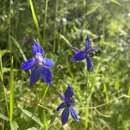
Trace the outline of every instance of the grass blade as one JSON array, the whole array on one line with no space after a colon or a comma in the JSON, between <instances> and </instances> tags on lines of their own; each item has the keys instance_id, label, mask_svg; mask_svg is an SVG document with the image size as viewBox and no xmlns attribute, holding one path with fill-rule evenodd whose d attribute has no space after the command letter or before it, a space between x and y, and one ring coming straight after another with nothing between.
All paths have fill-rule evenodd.
<instances>
[{"instance_id":1,"label":"grass blade","mask_svg":"<svg viewBox=\"0 0 130 130\"><path fill-rule=\"evenodd\" d=\"M2 82L1 86L2 85L4 96L5 103L6 107L7 114L9 117L9 111L7 98L7 94L6 89L4 83L3 69L2 56L0 54L0 81Z\"/></svg>"},{"instance_id":2,"label":"grass blade","mask_svg":"<svg viewBox=\"0 0 130 130\"><path fill-rule=\"evenodd\" d=\"M44 23L44 27L43 25L44 29L43 27L44 32L43 35L44 43L46 43L46 28L47 16L48 4L48 0L46 0L45 5L45 10Z\"/></svg>"},{"instance_id":3,"label":"grass blade","mask_svg":"<svg viewBox=\"0 0 130 130\"><path fill-rule=\"evenodd\" d=\"M19 106L20 110L27 116L29 117L42 127L43 127L43 125L41 121L40 121L38 117L37 117L32 113L27 110L26 110Z\"/></svg>"},{"instance_id":4,"label":"grass blade","mask_svg":"<svg viewBox=\"0 0 130 130\"><path fill-rule=\"evenodd\" d=\"M13 115L14 101L14 78L13 65L13 56L11 60L11 64L10 77L10 117L9 115L10 119L9 119L11 123L13 119Z\"/></svg>"},{"instance_id":5,"label":"grass blade","mask_svg":"<svg viewBox=\"0 0 130 130\"><path fill-rule=\"evenodd\" d=\"M61 34L59 35L61 39L63 39L70 48L74 48L73 47L69 41L64 35Z\"/></svg>"},{"instance_id":6,"label":"grass blade","mask_svg":"<svg viewBox=\"0 0 130 130\"><path fill-rule=\"evenodd\" d=\"M28 1L31 11L34 23L37 31L37 35L39 39L41 39L40 36L39 24L38 21L36 13L34 8L33 1L32 0L28 0Z\"/></svg>"},{"instance_id":7,"label":"grass blade","mask_svg":"<svg viewBox=\"0 0 130 130\"><path fill-rule=\"evenodd\" d=\"M112 2L120 6L122 5L116 0L111 0L111 2Z\"/></svg>"},{"instance_id":8,"label":"grass blade","mask_svg":"<svg viewBox=\"0 0 130 130\"><path fill-rule=\"evenodd\" d=\"M21 47L17 41L13 36L10 36L14 44L19 50L24 60L26 61L27 59Z\"/></svg>"}]
</instances>

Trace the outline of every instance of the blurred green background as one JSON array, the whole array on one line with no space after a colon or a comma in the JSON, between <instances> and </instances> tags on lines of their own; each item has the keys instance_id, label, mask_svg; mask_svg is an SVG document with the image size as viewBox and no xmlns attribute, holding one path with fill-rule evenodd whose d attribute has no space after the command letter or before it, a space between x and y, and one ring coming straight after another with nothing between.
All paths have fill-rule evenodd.
<instances>
[{"instance_id":1,"label":"blurred green background","mask_svg":"<svg viewBox=\"0 0 130 130\"><path fill-rule=\"evenodd\" d=\"M0 130L70 130L130 130L130 1L128 0L4 0L0 2ZM34 38L38 39L46 52L46 56L54 60L55 64L53 71L54 76L52 85L49 89L46 84L40 81L31 89L29 87L29 81L28 79L30 72L25 72L20 69L21 63L28 58L32 57L31 51L32 41ZM75 101L76 99L75 107L80 117L80 123L75 122L71 117L68 122L65 126L61 126L60 113L56 112L56 108L59 104L61 102L57 94L56 90L63 92L66 88L68 83L72 84L75 94ZM73 63L69 58L74 54L70 46L80 48L85 47L83 43L86 37L88 33L91 37L92 46L98 49L98 51L93 57L94 65L94 69L91 73L87 72L85 62Z\"/></svg>"}]
</instances>

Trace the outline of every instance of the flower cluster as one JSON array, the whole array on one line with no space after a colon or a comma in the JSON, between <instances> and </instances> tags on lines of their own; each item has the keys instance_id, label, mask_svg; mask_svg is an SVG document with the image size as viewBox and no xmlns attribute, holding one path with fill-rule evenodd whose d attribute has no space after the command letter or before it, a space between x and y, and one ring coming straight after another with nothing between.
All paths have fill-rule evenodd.
<instances>
[{"instance_id":1,"label":"flower cluster","mask_svg":"<svg viewBox=\"0 0 130 130\"><path fill-rule=\"evenodd\" d=\"M29 59L23 63L22 62L21 68L24 70L31 70L30 81L30 86L33 86L41 77L44 81L44 82L50 86L52 82L53 75L51 71L51 69L54 65L54 63L51 59L45 58L45 52L41 45L35 40L34 40L32 48L32 52L33 56L31 59ZM68 85L67 89L65 91L64 95L59 94L62 101L62 103L58 106L57 111L64 109L61 115L61 121L63 125L68 121L69 115L71 115L72 116L74 120L79 121L79 120L78 116L74 108L74 97L73 99L74 94L73 89L71 85ZM91 47L90 43L90 39L88 36L87 39L85 41L85 48L81 50L79 49L73 49L75 50L75 54L71 57L71 60L75 62L80 61L85 59L87 63L87 67L88 71L92 70L93 68L93 63L91 57L91 53L95 52L95 49Z\"/></svg>"}]
</instances>

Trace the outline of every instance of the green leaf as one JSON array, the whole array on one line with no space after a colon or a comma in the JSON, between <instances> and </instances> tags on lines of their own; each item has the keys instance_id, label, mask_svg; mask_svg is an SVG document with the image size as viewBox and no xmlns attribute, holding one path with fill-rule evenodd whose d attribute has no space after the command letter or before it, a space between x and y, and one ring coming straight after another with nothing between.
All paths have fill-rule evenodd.
<instances>
[{"instance_id":1,"label":"green leaf","mask_svg":"<svg viewBox=\"0 0 130 130\"><path fill-rule=\"evenodd\" d=\"M38 117L37 117L32 113L27 110L26 110L19 106L19 107L22 112L33 120L42 127L43 127L43 125L41 121L40 121Z\"/></svg>"},{"instance_id":2,"label":"green leaf","mask_svg":"<svg viewBox=\"0 0 130 130\"><path fill-rule=\"evenodd\" d=\"M95 2L95 3L90 4L87 14L88 15L89 15L95 12L101 5L99 3Z\"/></svg>"},{"instance_id":3,"label":"green leaf","mask_svg":"<svg viewBox=\"0 0 130 130\"><path fill-rule=\"evenodd\" d=\"M120 6L122 5L116 0L111 0L111 2L112 2Z\"/></svg>"}]
</instances>

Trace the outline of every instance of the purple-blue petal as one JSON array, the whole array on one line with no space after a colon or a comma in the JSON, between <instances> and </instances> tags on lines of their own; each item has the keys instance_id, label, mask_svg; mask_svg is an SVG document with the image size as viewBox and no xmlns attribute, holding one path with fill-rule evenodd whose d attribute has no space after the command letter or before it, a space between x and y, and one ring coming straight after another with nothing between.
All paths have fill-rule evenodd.
<instances>
[{"instance_id":1,"label":"purple-blue petal","mask_svg":"<svg viewBox=\"0 0 130 130\"><path fill-rule=\"evenodd\" d=\"M84 59L85 59L85 52L83 51L79 51L75 53L71 58L72 61L80 61Z\"/></svg>"},{"instance_id":2,"label":"purple-blue petal","mask_svg":"<svg viewBox=\"0 0 130 130\"><path fill-rule=\"evenodd\" d=\"M69 107L69 111L71 114L71 115L73 118L74 119L77 121L79 121L78 115L77 114L75 110L71 107Z\"/></svg>"},{"instance_id":3,"label":"purple-blue petal","mask_svg":"<svg viewBox=\"0 0 130 130\"><path fill-rule=\"evenodd\" d=\"M28 70L32 68L35 64L36 62L35 58L32 58L28 60L23 63L22 62L21 68L24 70Z\"/></svg>"},{"instance_id":4,"label":"purple-blue petal","mask_svg":"<svg viewBox=\"0 0 130 130\"><path fill-rule=\"evenodd\" d=\"M67 106L62 113L61 117L62 125L66 124L67 120L68 122L69 114L69 108Z\"/></svg>"},{"instance_id":5,"label":"purple-blue petal","mask_svg":"<svg viewBox=\"0 0 130 130\"><path fill-rule=\"evenodd\" d=\"M48 68L42 67L40 71L41 71L41 74L44 81L49 85L51 84L52 78L52 76L53 78L52 73Z\"/></svg>"},{"instance_id":6,"label":"purple-blue petal","mask_svg":"<svg viewBox=\"0 0 130 130\"><path fill-rule=\"evenodd\" d=\"M91 48L90 39L88 35L87 37L84 44L85 44L86 48L87 49Z\"/></svg>"},{"instance_id":7,"label":"purple-blue petal","mask_svg":"<svg viewBox=\"0 0 130 130\"><path fill-rule=\"evenodd\" d=\"M40 78L40 69L36 67L34 68L33 68L30 78L30 86L34 85Z\"/></svg>"},{"instance_id":8,"label":"purple-blue petal","mask_svg":"<svg viewBox=\"0 0 130 130\"><path fill-rule=\"evenodd\" d=\"M87 67L88 71L92 70L93 68L93 62L91 58L92 57L87 56L86 59L87 63Z\"/></svg>"},{"instance_id":9,"label":"purple-blue petal","mask_svg":"<svg viewBox=\"0 0 130 130\"><path fill-rule=\"evenodd\" d=\"M54 66L54 62L50 59L46 58L43 58L43 65L44 63L45 67L50 68Z\"/></svg>"},{"instance_id":10,"label":"purple-blue petal","mask_svg":"<svg viewBox=\"0 0 130 130\"><path fill-rule=\"evenodd\" d=\"M64 108L65 107L65 103L61 103L57 108L56 110L59 111L59 110Z\"/></svg>"},{"instance_id":11,"label":"purple-blue petal","mask_svg":"<svg viewBox=\"0 0 130 130\"><path fill-rule=\"evenodd\" d=\"M64 94L65 98L65 100L69 101L68 100L74 95L73 89L71 85L68 85L68 86Z\"/></svg>"},{"instance_id":12,"label":"purple-blue petal","mask_svg":"<svg viewBox=\"0 0 130 130\"><path fill-rule=\"evenodd\" d=\"M34 40L32 48L32 51L33 55L36 55L37 53L44 54L44 51L41 45L35 40Z\"/></svg>"}]
</instances>

